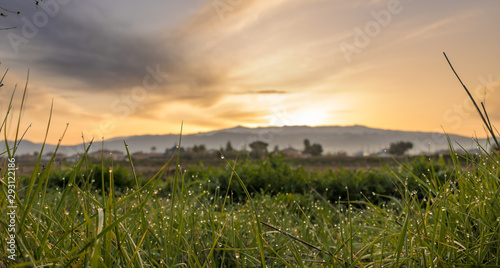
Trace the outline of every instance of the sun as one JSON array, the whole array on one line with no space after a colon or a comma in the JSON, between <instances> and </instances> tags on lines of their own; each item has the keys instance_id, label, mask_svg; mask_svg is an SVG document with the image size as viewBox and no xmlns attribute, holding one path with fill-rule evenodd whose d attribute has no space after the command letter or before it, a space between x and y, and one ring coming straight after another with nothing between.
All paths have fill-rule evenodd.
<instances>
[{"instance_id":1,"label":"sun","mask_svg":"<svg viewBox=\"0 0 500 268\"><path fill-rule=\"evenodd\" d=\"M284 125L307 125L311 126L324 125L328 125L328 117L327 113L324 109L318 108L301 108L299 109L284 113Z\"/></svg>"}]
</instances>

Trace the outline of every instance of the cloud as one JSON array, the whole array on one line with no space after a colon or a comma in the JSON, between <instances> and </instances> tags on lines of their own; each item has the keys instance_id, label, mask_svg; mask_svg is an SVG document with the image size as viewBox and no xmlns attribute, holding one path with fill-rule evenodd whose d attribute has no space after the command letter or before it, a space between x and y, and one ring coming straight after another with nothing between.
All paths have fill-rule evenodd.
<instances>
[{"instance_id":1,"label":"cloud","mask_svg":"<svg viewBox=\"0 0 500 268\"><path fill-rule=\"evenodd\" d=\"M276 94L287 94L288 92L283 90L269 89L262 89L264 90L260 90L241 92L234 92L233 94L238 95L242 95L259 94L267 94L271 95Z\"/></svg>"},{"instance_id":2,"label":"cloud","mask_svg":"<svg viewBox=\"0 0 500 268\"><path fill-rule=\"evenodd\" d=\"M227 108L217 112L216 117L225 121L228 123L233 125L239 122L245 122L248 124L261 123L265 120L261 119L269 115L269 112L264 110L258 111L251 111L245 110L235 111L231 108Z\"/></svg>"},{"instance_id":3,"label":"cloud","mask_svg":"<svg viewBox=\"0 0 500 268\"><path fill-rule=\"evenodd\" d=\"M254 93L255 94L285 94L288 92L280 90L275 90L269 89L271 90L261 90Z\"/></svg>"},{"instance_id":4,"label":"cloud","mask_svg":"<svg viewBox=\"0 0 500 268\"><path fill-rule=\"evenodd\" d=\"M321 64L308 70L299 67L296 71L280 68L286 65L267 64L258 72L266 72L274 75L258 78L252 69L252 56L245 56L232 49L253 51L256 44L240 42L246 30L251 31L253 37L264 41L263 45L282 46L282 51L291 51L278 57L275 61L295 61L291 49L297 50L297 44L285 45L261 37L270 34L254 32L255 28L272 19L265 14L282 14L279 9L285 1L277 0L265 2L243 1L232 9L222 21L211 1L185 22L164 32L156 31L144 33L137 31L127 31L126 26L133 24L124 18L117 21L109 21L106 16L111 11L91 8L80 3L73 3L54 17L48 26L40 30L38 34L28 46L22 48L22 54L15 56L17 62L30 61L36 65L31 68L44 74L47 78L57 82L52 91L57 94L67 94L68 90L75 92L115 96L126 93L134 87L142 85L142 80L146 74L145 67L158 64L163 72L167 72L172 76L150 95L155 100L148 100L148 104L177 101L188 101L194 106L212 107L220 102L230 92L265 94L281 94L285 92L254 89L275 86L284 88L291 84L295 87L308 86L311 82L319 83L326 74L321 70ZM284 39L293 40L293 29L287 26ZM261 58L265 61L274 57L266 47ZM286 9L296 9L305 4L293 2L287 5ZM249 70L241 76L240 70ZM64 81L65 87L57 87ZM32 13L26 12L27 18ZM31 12L31 8L23 7Z\"/></svg>"}]
</instances>

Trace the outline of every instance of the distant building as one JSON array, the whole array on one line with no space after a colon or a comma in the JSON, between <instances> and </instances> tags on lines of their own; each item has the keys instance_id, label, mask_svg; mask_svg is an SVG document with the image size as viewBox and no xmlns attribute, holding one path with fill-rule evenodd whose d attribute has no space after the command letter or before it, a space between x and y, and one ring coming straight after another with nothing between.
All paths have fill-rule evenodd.
<instances>
[{"instance_id":1,"label":"distant building","mask_svg":"<svg viewBox=\"0 0 500 268\"><path fill-rule=\"evenodd\" d=\"M54 156L54 161L57 162L62 162L66 160L67 156L66 154L58 153ZM54 152L50 152L43 155L42 154L41 160L44 161L50 161L52 158L54 154Z\"/></svg>"},{"instance_id":2,"label":"distant building","mask_svg":"<svg viewBox=\"0 0 500 268\"><path fill-rule=\"evenodd\" d=\"M111 158L115 161L120 161L125 159L125 155L123 152L117 151L103 150L99 150L101 151L94 152L87 155L90 159L91 158L98 160L101 160L101 156L105 157L103 158L106 159L111 159Z\"/></svg>"},{"instance_id":3,"label":"distant building","mask_svg":"<svg viewBox=\"0 0 500 268\"><path fill-rule=\"evenodd\" d=\"M392 157L391 156L391 155L384 151L381 151L381 152L373 154L371 155L374 156L384 158Z\"/></svg>"},{"instance_id":4,"label":"distant building","mask_svg":"<svg viewBox=\"0 0 500 268\"><path fill-rule=\"evenodd\" d=\"M66 162L69 163L74 163L79 161L82 155L80 154L76 154L66 157Z\"/></svg>"},{"instance_id":5,"label":"distant building","mask_svg":"<svg viewBox=\"0 0 500 268\"><path fill-rule=\"evenodd\" d=\"M280 151L285 157L294 158L302 157L302 151L295 149L291 147L289 147Z\"/></svg>"},{"instance_id":6,"label":"distant building","mask_svg":"<svg viewBox=\"0 0 500 268\"><path fill-rule=\"evenodd\" d=\"M357 151L359 152L355 152L353 155L353 156L358 157L365 157L370 156L370 153L362 151Z\"/></svg>"},{"instance_id":7,"label":"distant building","mask_svg":"<svg viewBox=\"0 0 500 268\"><path fill-rule=\"evenodd\" d=\"M38 155L32 154L22 154L24 155L17 156L16 159L17 161L22 162L36 162L38 158Z\"/></svg>"},{"instance_id":8,"label":"distant building","mask_svg":"<svg viewBox=\"0 0 500 268\"><path fill-rule=\"evenodd\" d=\"M213 149L208 149L207 152L209 154L215 154L219 153L219 150Z\"/></svg>"},{"instance_id":9,"label":"distant building","mask_svg":"<svg viewBox=\"0 0 500 268\"><path fill-rule=\"evenodd\" d=\"M133 160L137 160L154 159L159 159L163 158L163 154L159 153L144 153L141 151L137 152L134 153L130 155Z\"/></svg>"},{"instance_id":10,"label":"distant building","mask_svg":"<svg viewBox=\"0 0 500 268\"><path fill-rule=\"evenodd\" d=\"M361 157L364 156L364 152L362 151L358 151L354 153L353 156L357 157Z\"/></svg>"},{"instance_id":11,"label":"distant building","mask_svg":"<svg viewBox=\"0 0 500 268\"><path fill-rule=\"evenodd\" d=\"M164 159L164 155L163 157L164 154L160 153L153 153L149 154L148 160L149 159Z\"/></svg>"},{"instance_id":12,"label":"distant building","mask_svg":"<svg viewBox=\"0 0 500 268\"><path fill-rule=\"evenodd\" d=\"M131 158L134 160L141 160L148 159L150 156L150 154L146 154L141 151L137 152L131 154Z\"/></svg>"}]
</instances>

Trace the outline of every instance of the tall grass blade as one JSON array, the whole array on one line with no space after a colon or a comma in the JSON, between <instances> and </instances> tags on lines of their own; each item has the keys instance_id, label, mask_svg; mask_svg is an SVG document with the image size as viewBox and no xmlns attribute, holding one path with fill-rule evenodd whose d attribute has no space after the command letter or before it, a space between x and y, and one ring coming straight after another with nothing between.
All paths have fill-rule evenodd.
<instances>
[{"instance_id":1,"label":"tall grass blade","mask_svg":"<svg viewBox=\"0 0 500 268\"><path fill-rule=\"evenodd\" d=\"M489 119L486 119L486 117L481 111L475 100L468 89L462 81L461 79L455 70L447 56L443 51L443 53L450 67L461 84L474 105L482 120L485 125L489 131L497 146L500 148L500 144L496 137L496 136L489 122Z\"/></svg>"},{"instance_id":2,"label":"tall grass blade","mask_svg":"<svg viewBox=\"0 0 500 268\"><path fill-rule=\"evenodd\" d=\"M23 93L19 110L19 115L16 129L14 141L14 146L12 155L15 155L15 153L17 150L17 145L19 132L24 105L25 102L28 85L30 70L29 72L29 68L28 71L25 86Z\"/></svg>"},{"instance_id":3,"label":"tall grass blade","mask_svg":"<svg viewBox=\"0 0 500 268\"><path fill-rule=\"evenodd\" d=\"M264 253L263 243L262 232L259 222L259 219L256 212L256 208L250 194L243 181L238 174L235 169L235 166L230 165L230 164L226 158L223 159L225 160L227 165L231 168L232 173L234 173L240 185L244 191L249 203L251 207L253 219L252 224L254 231L255 237L257 241L258 246L261 260L261 267L265 267L266 265Z\"/></svg>"}]
</instances>

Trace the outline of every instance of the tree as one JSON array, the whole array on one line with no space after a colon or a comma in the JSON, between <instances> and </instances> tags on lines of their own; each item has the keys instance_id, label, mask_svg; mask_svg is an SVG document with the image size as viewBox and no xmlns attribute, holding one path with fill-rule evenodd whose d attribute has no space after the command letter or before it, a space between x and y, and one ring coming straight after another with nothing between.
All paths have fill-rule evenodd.
<instances>
[{"instance_id":1,"label":"tree","mask_svg":"<svg viewBox=\"0 0 500 268\"><path fill-rule=\"evenodd\" d=\"M410 142L399 141L399 142L390 144L390 147L387 152L392 155L400 156L405 154L409 149L413 148L413 144Z\"/></svg>"},{"instance_id":2,"label":"tree","mask_svg":"<svg viewBox=\"0 0 500 268\"><path fill-rule=\"evenodd\" d=\"M310 146L310 141L307 139L304 140L304 145L305 147L304 152L309 149L311 145Z\"/></svg>"},{"instance_id":3,"label":"tree","mask_svg":"<svg viewBox=\"0 0 500 268\"><path fill-rule=\"evenodd\" d=\"M201 144L198 146L199 152L206 152L207 151L205 145L203 144Z\"/></svg>"},{"instance_id":4,"label":"tree","mask_svg":"<svg viewBox=\"0 0 500 268\"><path fill-rule=\"evenodd\" d=\"M230 141L228 141L226 145L225 151L228 152L230 152L234 150Z\"/></svg>"},{"instance_id":5,"label":"tree","mask_svg":"<svg viewBox=\"0 0 500 268\"><path fill-rule=\"evenodd\" d=\"M304 143L304 148L305 146L303 153L305 154L309 154L313 156L319 156L322 154L323 150L321 145L316 143L315 143L311 145L309 140L305 138Z\"/></svg>"},{"instance_id":6,"label":"tree","mask_svg":"<svg viewBox=\"0 0 500 268\"><path fill-rule=\"evenodd\" d=\"M321 145L319 144L314 143L311 147L311 155L316 156L320 156L322 154L323 150Z\"/></svg>"},{"instance_id":7,"label":"tree","mask_svg":"<svg viewBox=\"0 0 500 268\"><path fill-rule=\"evenodd\" d=\"M192 149L193 152L196 153L202 153L206 152L206 148L205 145L201 144L202 145L196 145L196 143Z\"/></svg>"},{"instance_id":8,"label":"tree","mask_svg":"<svg viewBox=\"0 0 500 268\"><path fill-rule=\"evenodd\" d=\"M157 148L154 146L151 147L151 152L154 153L155 152Z\"/></svg>"},{"instance_id":9,"label":"tree","mask_svg":"<svg viewBox=\"0 0 500 268\"><path fill-rule=\"evenodd\" d=\"M249 145L251 149L251 151L250 156L254 158L261 158L267 155L268 153L267 148L268 144L264 142L260 141L257 141L253 142Z\"/></svg>"},{"instance_id":10,"label":"tree","mask_svg":"<svg viewBox=\"0 0 500 268\"><path fill-rule=\"evenodd\" d=\"M182 147L179 148L179 147L176 142L174 146L170 148L166 148L165 153L165 155L171 155L179 153L177 152L181 153L184 153L185 151L186 150Z\"/></svg>"},{"instance_id":11,"label":"tree","mask_svg":"<svg viewBox=\"0 0 500 268\"><path fill-rule=\"evenodd\" d=\"M273 152L276 153L280 152L279 151L279 146L277 145L275 145Z\"/></svg>"}]
</instances>

